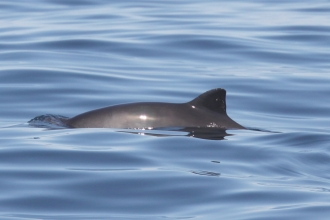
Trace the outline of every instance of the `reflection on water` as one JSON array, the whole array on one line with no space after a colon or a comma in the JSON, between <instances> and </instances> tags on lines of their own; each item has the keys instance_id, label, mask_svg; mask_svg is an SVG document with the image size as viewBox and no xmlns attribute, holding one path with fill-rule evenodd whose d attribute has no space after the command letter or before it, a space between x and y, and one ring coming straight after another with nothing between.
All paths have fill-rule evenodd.
<instances>
[{"instance_id":1,"label":"reflection on water","mask_svg":"<svg viewBox=\"0 0 330 220\"><path fill-rule=\"evenodd\" d=\"M166 128L159 128L143 130L130 130L132 129L124 130L120 130L119 132L129 133L133 134L146 135L159 137L174 136L185 136L203 139L216 140L222 140L226 137L224 136L229 136L232 134L228 134L225 129L215 128L207 128L209 127L201 128L193 128L185 127L187 128L173 127L170 127Z\"/></svg>"}]
</instances>

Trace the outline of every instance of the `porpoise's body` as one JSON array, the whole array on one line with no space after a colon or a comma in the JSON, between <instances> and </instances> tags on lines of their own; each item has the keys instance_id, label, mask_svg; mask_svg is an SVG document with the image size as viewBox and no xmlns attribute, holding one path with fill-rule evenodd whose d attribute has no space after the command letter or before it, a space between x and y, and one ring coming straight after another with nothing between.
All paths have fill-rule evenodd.
<instances>
[{"instance_id":1,"label":"porpoise's body","mask_svg":"<svg viewBox=\"0 0 330 220\"><path fill-rule=\"evenodd\" d=\"M126 104L116 105L90 111L76 116L66 121L67 126L74 128L136 128L140 129L147 128L176 127L216 127L226 129L244 129L244 127L232 120L226 113L226 91L223 89L214 89L200 95L191 101L186 103L172 103L146 102Z\"/></svg>"}]
</instances>

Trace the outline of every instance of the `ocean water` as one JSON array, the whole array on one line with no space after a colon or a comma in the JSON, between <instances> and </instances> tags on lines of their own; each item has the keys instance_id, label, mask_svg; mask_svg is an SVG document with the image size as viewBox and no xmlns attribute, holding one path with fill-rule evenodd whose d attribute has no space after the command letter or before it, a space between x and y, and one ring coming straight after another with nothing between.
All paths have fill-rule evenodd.
<instances>
[{"instance_id":1,"label":"ocean water","mask_svg":"<svg viewBox=\"0 0 330 220\"><path fill-rule=\"evenodd\" d=\"M300 1L263 1L259 0L235 1L156 1L54 0L18 1L1 0L0 6L0 219L235 219L328 219L330 215L330 0ZM227 89L227 112L231 118L248 128L247 130L227 130L219 139L209 135L193 136L191 132L176 130L75 129L48 126L33 126L27 122L37 116L50 114L71 117L86 111L114 104L147 101L182 103L189 101L204 92L214 88Z\"/></svg>"}]
</instances>

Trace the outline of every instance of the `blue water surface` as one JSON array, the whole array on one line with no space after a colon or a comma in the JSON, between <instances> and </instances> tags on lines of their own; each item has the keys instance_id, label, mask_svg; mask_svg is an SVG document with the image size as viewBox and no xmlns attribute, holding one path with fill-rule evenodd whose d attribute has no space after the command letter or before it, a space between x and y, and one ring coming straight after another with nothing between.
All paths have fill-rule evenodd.
<instances>
[{"instance_id":1,"label":"blue water surface","mask_svg":"<svg viewBox=\"0 0 330 220\"><path fill-rule=\"evenodd\" d=\"M328 219L330 214L330 0L302 1L264 1L260 0L234 1L164 1L46 0L42 1L4 0L0 2L0 198L0 219L236 219ZM175 130L73 129L32 125L27 122L37 116L51 114L71 117L86 111L110 105L140 101L181 103L189 101L204 92L214 88L227 89L227 111L230 117L248 128L247 130L227 130L223 138L196 136L187 131Z\"/></svg>"}]
</instances>

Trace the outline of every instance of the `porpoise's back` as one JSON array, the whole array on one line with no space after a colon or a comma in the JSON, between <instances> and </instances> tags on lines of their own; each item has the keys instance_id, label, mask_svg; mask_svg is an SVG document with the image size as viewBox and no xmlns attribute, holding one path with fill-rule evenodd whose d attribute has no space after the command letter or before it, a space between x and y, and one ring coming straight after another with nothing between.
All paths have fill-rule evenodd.
<instances>
[{"instance_id":1,"label":"porpoise's back","mask_svg":"<svg viewBox=\"0 0 330 220\"><path fill-rule=\"evenodd\" d=\"M226 91L223 89L213 89L202 94L188 103L172 103L147 102L116 105L90 111L76 116L70 119L66 122L69 127L78 128L149 128L172 127L218 127L226 129L232 128L237 129L243 129L245 128L232 120L226 113Z\"/></svg>"}]
</instances>

